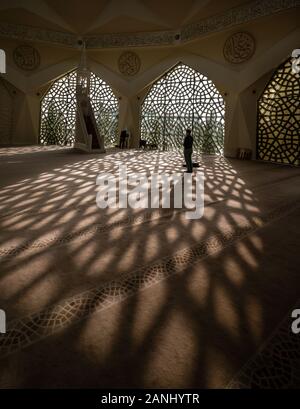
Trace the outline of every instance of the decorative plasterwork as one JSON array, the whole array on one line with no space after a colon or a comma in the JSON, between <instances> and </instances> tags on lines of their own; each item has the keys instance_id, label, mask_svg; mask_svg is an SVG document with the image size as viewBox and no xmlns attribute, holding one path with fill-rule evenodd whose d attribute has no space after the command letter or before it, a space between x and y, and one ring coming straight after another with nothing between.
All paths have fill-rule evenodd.
<instances>
[{"instance_id":1,"label":"decorative plasterwork","mask_svg":"<svg viewBox=\"0 0 300 409\"><path fill-rule=\"evenodd\" d=\"M33 47L29 45L24 44L19 46L15 48L13 55L14 61L17 66L22 69L27 71L31 71L36 69L39 67L40 63L40 55L38 51Z\"/></svg>"},{"instance_id":2,"label":"decorative plasterwork","mask_svg":"<svg viewBox=\"0 0 300 409\"><path fill-rule=\"evenodd\" d=\"M244 62L248 60L252 57L255 52L255 41L253 37L249 33L245 32L237 32L232 35L227 39L225 43L223 52L225 59L229 62L233 64L239 64Z\"/></svg>"},{"instance_id":3,"label":"decorative plasterwork","mask_svg":"<svg viewBox=\"0 0 300 409\"><path fill-rule=\"evenodd\" d=\"M4 37L11 38L19 40L28 41L35 41L49 43L56 45L66 46L71 47L78 47L78 38L76 35L66 32L59 32L22 25L0 22L0 37Z\"/></svg>"},{"instance_id":4,"label":"decorative plasterwork","mask_svg":"<svg viewBox=\"0 0 300 409\"><path fill-rule=\"evenodd\" d=\"M249 3L229 10L216 16L205 19L197 23L190 24L185 26L180 30L172 30L156 32L129 34L110 34L94 36L86 36L85 40L88 48L132 47L143 46L170 45L187 42L201 37L205 35L220 31L226 29L263 17L296 7L300 7L300 0L256 0Z\"/></svg>"},{"instance_id":5,"label":"decorative plasterwork","mask_svg":"<svg viewBox=\"0 0 300 409\"><path fill-rule=\"evenodd\" d=\"M174 38L178 31L161 31L157 32L126 34L127 33L119 34L107 34L91 36L86 36L85 40L87 48L121 48L125 47L150 46L171 45L175 42Z\"/></svg>"},{"instance_id":6,"label":"decorative plasterwork","mask_svg":"<svg viewBox=\"0 0 300 409\"><path fill-rule=\"evenodd\" d=\"M230 28L236 25L247 23L252 20L270 15L296 7L300 7L300 0L255 0L250 3L231 9L223 13L206 19L196 23L191 24L184 27L181 32L181 37L182 41L188 41L196 39L200 36Z\"/></svg>"},{"instance_id":7,"label":"decorative plasterwork","mask_svg":"<svg viewBox=\"0 0 300 409\"><path fill-rule=\"evenodd\" d=\"M293 8L300 6L300 0L256 0L247 4L228 10L221 14L204 19L197 23L193 23L185 26L179 30L170 30L154 32L127 34L122 33L112 34L86 35L83 39L86 43L87 48L141 47L148 46L169 45L188 42L209 34L233 27L242 24L247 23L258 18L267 16ZM26 41L38 41L71 47L78 47L78 42L79 38L74 34L66 32L59 32L8 23L0 23L0 37L5 37L19 39Z\"/></svg>"},{"instance_id":8,"label":"decorative plasterwork","mask_svg":"<svg viewBox=\"0 0 300 409\"><path fill-rule=\"evenodd\" d=\"M127 76L131 76L135 75L139 72L141 64L140 58L139 57L136 53L129 51L124 51L120 56L118 62L119 71L123 74Z\"/></svg>"}]
</instances>

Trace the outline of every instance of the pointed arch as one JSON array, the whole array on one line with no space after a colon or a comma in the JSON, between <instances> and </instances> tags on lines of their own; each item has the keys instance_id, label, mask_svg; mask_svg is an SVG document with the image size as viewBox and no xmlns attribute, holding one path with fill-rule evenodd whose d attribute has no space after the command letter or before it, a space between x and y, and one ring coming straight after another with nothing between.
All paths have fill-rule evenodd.
<instances>
[{"instance_id":1,"label":"pointed arch","mask_svg":"<svg viewBox=\"0 0 300 409\"><path fill-rule=\"evenodd\" d=\"M152 144L156 144L160 149L167 150L174 150L181 149L186 128L191 128L194 138L194 149L199 152L214 154L223 154L225 126L225 103L220 93L215 86L213 82L203 75L190 67L180 62L153 84L145 98L142 105L141 126L141 138Z\"/></svg>"},{"instance_id":2,"label":"pointed arch","mask_svg":"<svg viewBox=\"0 0 300 409\"><path fill-rule=\"evenodd\" d=\"M281 164L286 164L299 165L300 161L299 157L300 147L300 74L294 73L292 67L292 57L282 63L273 75L258 101L257 151L257 158L260 160L273 162Z\"/></svg>"},{"instance_id":3,"label":"pointed arch","mask_svg":"<svg viewBox=\"0 0 300 409\"><path fill-rule=\"evenodd\" d=\"M41 100L40 143L47 145L65 145L72 146L74 142L75 138L76 108L76 70L73 70L55 81ZM117 139L119 107L119 103L110 86L99 77L92 72L91 75L91 88L90 97L99 131L104 138L106 147L112 146L116 143Z\"/></svg>"}]
</instances>

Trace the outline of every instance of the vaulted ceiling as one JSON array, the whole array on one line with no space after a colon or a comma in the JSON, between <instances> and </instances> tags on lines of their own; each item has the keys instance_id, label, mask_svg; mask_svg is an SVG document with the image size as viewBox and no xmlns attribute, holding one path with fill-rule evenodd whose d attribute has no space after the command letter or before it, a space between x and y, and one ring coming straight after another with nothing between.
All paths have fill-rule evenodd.
<instances>
[{"instance_id":1,"label":"vaulted ceiling","mask_svg":"<svg viewBox=\"0 0 300 409\"><path fill-rule=\"evenodd\" d=\"M249 2L249 0L228 0L224 1L216 0L62 0L0 0L0 22L28 25L32 27L72 32L79 35L90 33L129 33L176 29L190 23L199 21L204 18L222 13L226 10Z\"/></svg>"}]
</instances>

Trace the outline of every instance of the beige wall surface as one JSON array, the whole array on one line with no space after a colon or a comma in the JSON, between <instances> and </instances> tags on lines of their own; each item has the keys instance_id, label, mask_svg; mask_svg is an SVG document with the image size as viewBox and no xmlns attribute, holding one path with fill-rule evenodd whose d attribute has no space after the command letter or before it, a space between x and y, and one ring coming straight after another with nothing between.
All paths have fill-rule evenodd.
<instances>
[{"instance_id":1,"label":"beige wall surface","mask_svg":"<svg viewBox=\"0 0 300 409\"><path fill-rule=\"evenodd\" d=\"M129 127L132 135L131 146L137 146L140 136L140 113L142 101L153 82L180 61L200 72L213 81L225 99L226 109L225 155L234 157L238 147L252 148L254 154L256 147L256 117L257 101L273 72L280 63L290 56L293 49L300 48L299 14L293 10L266 17L234 28L210 35L189 43L165 47L125 48L137 53L141 61L140 71L135 76L127 77L120 73L118 66L118 58L125 49L95 49L87 51L88 62L92 71L108 83L120 101L119 129L125 126ZM36 42L28 43L40 51L41 65L35 71L25 71L17 67L13 58L13 50L23 41L0 38L0 47L6 51L7 59L7 73L3 75L0 85L0 116L1 120L0 131L0 144L33 144L39 141L40 102L42 95L46 92L53 81L76 67L80 57L80 49L55 46ZM237 65L228 63L223 56L223 47L226 40L231 34L241 31L249 32L256 40L256 52L249 61Z\"/></svg>"}]
</instances>

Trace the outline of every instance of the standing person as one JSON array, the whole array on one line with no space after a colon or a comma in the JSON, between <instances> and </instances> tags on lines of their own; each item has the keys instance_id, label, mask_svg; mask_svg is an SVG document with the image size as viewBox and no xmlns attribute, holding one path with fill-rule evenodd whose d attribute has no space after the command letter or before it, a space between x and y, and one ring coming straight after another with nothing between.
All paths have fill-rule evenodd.
<instances>
[{"instance_id":1,"label":"standing person","mask_svg":"<svg viewBox=\"0 0 300 409\"><path fill-rule=\"evenodd\" d=\"M125 142L125 147L127 148L129 147L130 131L129 132L128 128L125 128L126 133Z\"/></svg>"},{"instance_id":2,"label":"standing person","mask_svg":"<svg viewBox=\"0 0 300 409\"><path fill-rule=\"evenodd\" d=\"M126 148L125 147L125 144L127 133L125 129L121 131L120 138L120 143L119 147L122 149Z\"/></svg>"},{"instance_id":3,"label":"standing person","mask_svg":"<svg viewBox=\"0 0 300 409\"><path fill-rule=\"evenodd\" d=\"M191 130L189 129L186 130L186 135L184 141L184 155L188 173L192 173L193 169L192 157L193 147L193 138L191 134Z\"/></svg>"}]
</instances>

